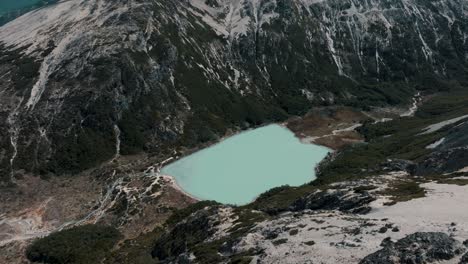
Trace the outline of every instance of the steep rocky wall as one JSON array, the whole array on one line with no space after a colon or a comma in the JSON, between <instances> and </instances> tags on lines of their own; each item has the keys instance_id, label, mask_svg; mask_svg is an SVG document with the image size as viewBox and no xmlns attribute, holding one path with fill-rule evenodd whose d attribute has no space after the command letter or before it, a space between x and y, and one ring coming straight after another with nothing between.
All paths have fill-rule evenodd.
<instances>
[{"instance_id":1,"label":"steep rocky wall","mask_svg":"<svg viewBox=\"0 0 468 264\"><path fill-rule=\"evenodd\" d=\"M402 0L357 1L275 0L190 0L184 1L162 0L75 0L65 1L27 14L0 28L0 124L7 129L0 131L0 176L4 182L14 181L14 174L23 171L44 174L73 173L92 167L117 155L137 153L141 151L158 152L177 146L192 146L215 139L229 128L238 129L303 113L313 106L327 104L343 104L364 107L406 103L418 88L432 91L466 85L468 24L466 2L459 0L434 1Z\"/></svg>"}]
</instances>

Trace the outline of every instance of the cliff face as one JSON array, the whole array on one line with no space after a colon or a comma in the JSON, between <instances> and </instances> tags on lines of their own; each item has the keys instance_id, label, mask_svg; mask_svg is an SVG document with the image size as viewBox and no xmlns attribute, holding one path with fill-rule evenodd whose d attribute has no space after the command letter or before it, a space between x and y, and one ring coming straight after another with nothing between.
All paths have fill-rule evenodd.
<instances>
[{"instance_id":1,"label":"cliff face","mask_svg":"<svg viewBox=\"0 0 468 264\"><path fill-rule=\"evenodd\" d=\"M269 121L281 120L292 114L302 114L312 106L327 104L345 104L360 107L366 107L406 103L416 90L437 90L467 84L468 46L468 6L463 0L427 1L412 0L346 1L293 0L188 0L184 1L162 0L74 0L66 1L25 14L0 28L0 125L5 128L0 131L0 177L4 183L14 180L15 174L22 171L44 174L59 174L80 171L122 154L130 154L142 151L162 151L168 147L191 146L213 139L225 133L228 128L241 128Z\"/></svg>"}]
</instances>

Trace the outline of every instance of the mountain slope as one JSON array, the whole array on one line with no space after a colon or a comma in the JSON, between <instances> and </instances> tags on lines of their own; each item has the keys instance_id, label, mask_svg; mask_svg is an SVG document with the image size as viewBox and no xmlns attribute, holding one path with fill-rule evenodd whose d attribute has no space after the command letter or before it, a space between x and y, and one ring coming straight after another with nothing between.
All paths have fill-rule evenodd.
<instances>
[{"instance_id":1,"label":"mountain slope","mask_svg":"<svg viewBox=\"0 0 468 264\"><path fill-rule=\"evenodd\" d=\"M362 1L270 0L196 0L184 1L162 0L69 0L28 13L0 28L0 89L1 97L0 124L7 129L0 131L0 173L3 183L13 182L17 173L58 174L78 172L120 155L171 150L177 146L195 146L225 134L228 129L240 129L305 113L312 105L343 104L366 108L383 105L408 103L416 89L435 91L466 85L468 24L466 2L461 0L437 1L399 0Z\"/></svg>"}]
</instances>

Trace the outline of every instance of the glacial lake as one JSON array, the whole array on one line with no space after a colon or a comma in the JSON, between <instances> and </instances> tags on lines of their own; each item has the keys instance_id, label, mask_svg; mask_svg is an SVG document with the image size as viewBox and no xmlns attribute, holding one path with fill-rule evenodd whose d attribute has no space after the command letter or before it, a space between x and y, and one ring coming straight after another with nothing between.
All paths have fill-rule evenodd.
<instances>
[{"instance_id":1,"label":"glacial lake","mask_svg":"<svg viewBox=\"0 0 468 264\"><path fill-rule=\"evenodd\" d=\"M217 144L189 155L162 168L161 174L174 177L179 186L187 193L201 200L213 200L226 204L242 205L251 202L260 194L272 188L284 185L297 186L310 182L315 179L315 167L330 152L329 148L311 144L304 144L288 129L278 125L269 125L233 136L224 140Z\"/></svg>"}]
</instances>

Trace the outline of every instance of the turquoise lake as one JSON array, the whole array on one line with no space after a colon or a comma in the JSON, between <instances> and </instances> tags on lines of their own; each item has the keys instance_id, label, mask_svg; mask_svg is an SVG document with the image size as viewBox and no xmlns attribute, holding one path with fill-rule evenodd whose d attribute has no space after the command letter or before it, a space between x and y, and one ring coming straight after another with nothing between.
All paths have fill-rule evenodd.
<instances>
[{"instance_id":1,"label":"turquoise lake","mask_svg":"<svg viewBox=\"0 0 468 264\"><path fill-rule=\"evenodd\" d=\"M297 186L310 182L315 179L315 166L326 157L330 150L322 146L301 143L299 139L289 130L278 125L271 125L242 133L226 139L213 146L194 153L162 168L161 174L174 177L181 188L190 195L202 200L213 200L223 203L241 205L251 202L260 194L272 188L284 185Z\"/></svg>"}]
</instances>

